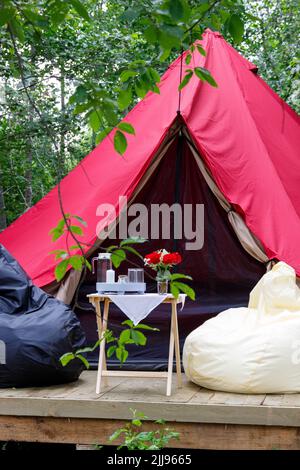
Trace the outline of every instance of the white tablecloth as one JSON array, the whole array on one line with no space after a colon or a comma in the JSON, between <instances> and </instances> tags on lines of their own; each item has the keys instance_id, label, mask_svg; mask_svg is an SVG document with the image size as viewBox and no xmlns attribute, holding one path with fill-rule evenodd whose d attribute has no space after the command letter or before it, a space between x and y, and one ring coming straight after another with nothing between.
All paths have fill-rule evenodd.
<instances>
[{"instance_id":1,"label":"white tablecloth","mask_svg":"<svg viewBox=\"0 0 300 470\"><path fill-rule=\"evenodd\" d=\"M172 294L150 294L130 294L126 295L108 294L102 296L109 298L114 304L120 308L127 317L133 321L134 325L136 325L149 315L151 311L164 301L168 297L172 297ZM178 301L182 304L182 309L185 301L185 294L180 294Z\"/></svg>"}]
</instances>

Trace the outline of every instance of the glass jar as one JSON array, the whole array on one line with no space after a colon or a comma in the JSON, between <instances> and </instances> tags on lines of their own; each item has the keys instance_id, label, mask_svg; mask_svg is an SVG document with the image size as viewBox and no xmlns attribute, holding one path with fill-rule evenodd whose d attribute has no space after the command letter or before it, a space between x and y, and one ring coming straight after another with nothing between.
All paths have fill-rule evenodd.
<instances>
[{"instance_id":1,"label":"glass jar","mask_svg":"<svg viewBox=\"0 0 300 470\"><path fill-rule=\"evenodd\" d=\"M97 282L102 282L100 283L106 282L107 277L107 271L112 269L111 254L112 253L99 253L98 256L93 258L92 261L93 272L94 274L96 270L97 276ZM95 271L95 262L97 262L97 266Z\"/></svg>"},{"instance_id":2,"label":"glass jar","mask_svg":"<svg viewBox=\"0 0 300 470\"><path fill-rule=\"evenodd\" d=\"M158 280L157 283L157 293L161 295L163 294L167 294L168 292L168 280Z\"/></svg>"}]
</instances>

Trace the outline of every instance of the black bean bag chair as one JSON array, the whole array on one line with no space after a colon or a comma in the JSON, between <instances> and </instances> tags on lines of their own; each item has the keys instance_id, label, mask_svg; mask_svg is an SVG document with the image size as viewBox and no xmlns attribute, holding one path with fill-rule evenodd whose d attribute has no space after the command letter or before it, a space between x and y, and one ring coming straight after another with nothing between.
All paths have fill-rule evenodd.
<instances>
[{"instance_id":1,"label":"black bean bag chair","mask_svg":"<svg viewBox=\"0 0 300 470\"><path fill-rule=\"evenodd\" d=\"M85 336L80 326L78 319L70 308L35 286L16 260L12 257L4 247L0 244L0 387L45 386L69 382L77 380L83 368L82 362L77 359L70 362L68 366L63 367L59 360L64 353L77 350L85 345Z\"/></svg>"}]
</instances>

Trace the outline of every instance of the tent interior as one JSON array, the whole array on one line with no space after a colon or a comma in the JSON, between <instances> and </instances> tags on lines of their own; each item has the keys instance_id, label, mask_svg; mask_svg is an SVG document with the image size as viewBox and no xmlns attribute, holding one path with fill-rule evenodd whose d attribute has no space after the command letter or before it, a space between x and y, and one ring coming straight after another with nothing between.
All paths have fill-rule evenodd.
<instances>
[{"instance_id":1,"label":"tent interior","mask_svg":"<svg viewBox=\"0 0 300 470\"><path fill-rule=\"evenodd\" d=\"M183 261L177 268L177 272L190 275L193 279L192 286L196 293L196 301L187 300L183 310L178 312L181 348L187 335L202 323L225 309L247 305L250 291L265 272L265 266L247 253L242 246L231 226L226 212L212 192L201 173L185 134L177 130L167 150L159 161L151 175L135 195L134 203L142 203L148 208L153 204L167 204L171 206L175 202L182 205L191 203L194 211L197 204L204 204L204 243L201 249L188 251L185 247L186 240L183 234L182 239L175 240L171 222L171 237L164 240L161 226L159 239L151 239L150 234L147 242L136 246L140 253L144 255L158 249L164 248L169 251L178 251L183 256ZM159 329L160 332L146 331L147 343L145 347L130 345L129 356L126 362L126 368L143 370L152 369L161 370L167 368L170 324L170 306L161 304L142 322ZM85 331L90 344L97 340L95 325L95 314L85 295L95 291L95 276L89 273L81 284L78 296L78 302L82 308L76 307L75 310ZM118 334L122 328L121 323L127 318L111 303L108 328ZM155 272L146 270L147 292L156 292ZM123 262L116 274L126 273L130 264ZM120 240L108 238L102 244L106 247L116 244ZM93 367L97 361L97 351L88 357ZM110 367L119 367L119 362L112 358L108 362ZM150 228L150 212L148 210L148 224ZM183 220L181 229L184 235Z\"/></svg>"}]
</instances>

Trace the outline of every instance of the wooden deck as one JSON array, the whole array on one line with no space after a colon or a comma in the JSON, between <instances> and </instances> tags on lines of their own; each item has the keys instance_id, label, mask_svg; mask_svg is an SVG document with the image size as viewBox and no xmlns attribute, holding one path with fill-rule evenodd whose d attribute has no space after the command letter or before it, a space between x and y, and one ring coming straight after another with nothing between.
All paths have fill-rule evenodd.
<instances>
[{"instance_id":1,"label":"wooden deck","mask_svg":"<svg viewBox=\"0 0 300 470\"><path fill-rule=\"evenodd\" d=\"M300 394L278 395L246 395L216 392L201 388L185 380L183 388L177 390L175 376L173 394L167 398L165 394L165 384L164 380L110 377L101 394L95 395L96 372L84 372L78 382L71 384L46 388L14 389L0 389L0 441L15 440L14 441L75 443L84 444L105 444L109 435L125 421L131 418L130 408L142 411L148 416L149 421L164 417L170 426L181 432L181 441L172 443L173 447L208 449L300 449ZM146 422L143 429L153 428L152 422Z\"/></svg>"}]
</instances>

